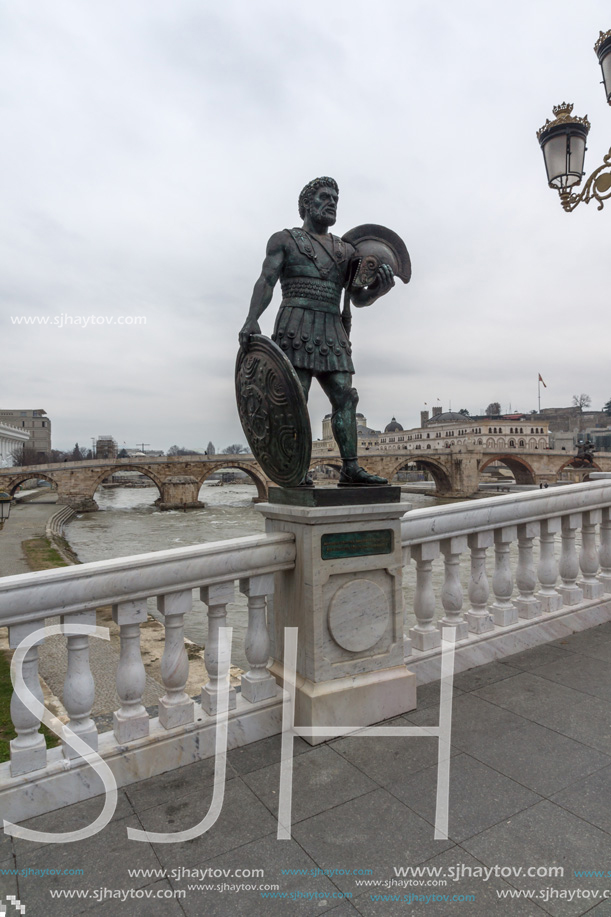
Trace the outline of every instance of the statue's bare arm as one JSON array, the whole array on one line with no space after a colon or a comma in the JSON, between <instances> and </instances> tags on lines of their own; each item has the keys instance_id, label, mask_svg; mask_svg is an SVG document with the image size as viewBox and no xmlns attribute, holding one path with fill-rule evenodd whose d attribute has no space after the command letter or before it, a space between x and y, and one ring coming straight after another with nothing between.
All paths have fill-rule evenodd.
<instances>
[{"instance_id":1,"label":"statue's bare arm","mask_svg":"<svg viewBox=\"0 0 611 917\"><path fill-rule=\"evenodd\" d=\"M274 288L280 276L284 262L285 254L285 232L278 232L271 237L268 243L261 274L254 287L247 319L239 333L239 344L246 349L251 334L261 334L258 320L271 301Z\"/></svg>"},{"instance_id":2,"label":"statue's bare arm","mask_svg":"<svg viewBox=\"0 0 611 917\"><path fill-rule=\"evenodd\" d=\"M392 268L388 264L383 264L378 268L376 280L368 287L350 292L350 298L353 304L357 307L369 306L382 296L386 294L395 284Z\"/></svg>"}]
</instances>

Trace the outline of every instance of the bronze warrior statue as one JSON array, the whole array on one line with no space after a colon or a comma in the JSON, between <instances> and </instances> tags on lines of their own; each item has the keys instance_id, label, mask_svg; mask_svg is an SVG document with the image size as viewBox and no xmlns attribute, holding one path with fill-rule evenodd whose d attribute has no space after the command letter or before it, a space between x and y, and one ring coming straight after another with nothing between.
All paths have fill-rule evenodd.
<instances>
[{"instance_id":1,"label":"bronze warrior statue","mask_svg":"<svg viewBox=\"0 0 611 917\"><path fill-rule=\"evenodd\" d=\"M354 368L351 356L349 307L340 313L341 292L346 290L347 308L351 300L357 308L370 305L394 286L393 270L389 264L378 265L367 286L354 284L354 272L358 265L355 246L349 241L331 234L328 229L335 224L338 198L338 186L333 178L319 177L305 185L299 197L299 213L304 222L301 228L286 229L276 233L269 240L261 274L255 285L247 319L239 334L240 347L247 349L250 335L261 333L258 320L271 301L275 285L280 279L282 299L272 338L292 363L307 400L313 376L317 378L332 406L332 430L343 461L339 484L360 485L378 485L387 483L386 479L366 472L357 462L357 433L356 410L358 395L352 384ZM302 484L312 485L311 476L307 473Z\"/></svg>"}]
</instances>

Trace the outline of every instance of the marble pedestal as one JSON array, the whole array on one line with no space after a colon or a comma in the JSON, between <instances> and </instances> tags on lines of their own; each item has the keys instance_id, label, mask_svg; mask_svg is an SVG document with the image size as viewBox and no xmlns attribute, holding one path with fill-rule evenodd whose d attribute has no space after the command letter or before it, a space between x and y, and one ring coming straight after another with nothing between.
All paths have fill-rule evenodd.
<instances>
[{"instance_id":1,"label":"marble pedestal","mask_svg":"<svg viewBox=\"0 0 611 917\"><path fill-rule=\"evenodd\" d=\"M276 574L275 593L269 601L268 621L271 643L272 671L279 683L283 684L284 627L298 627L298 637L295 712L295 726L352 726L356 729L409 711L416 707L416 679L404 664L402 569L400 519L409 506L398 503L371 503L367 505L301 506L267 503L256 506L265 515L267 532L292 532L296 539L296 569ZM314 746L326 738L313 736L305 739Z\"/></svg>"}]
</instances>

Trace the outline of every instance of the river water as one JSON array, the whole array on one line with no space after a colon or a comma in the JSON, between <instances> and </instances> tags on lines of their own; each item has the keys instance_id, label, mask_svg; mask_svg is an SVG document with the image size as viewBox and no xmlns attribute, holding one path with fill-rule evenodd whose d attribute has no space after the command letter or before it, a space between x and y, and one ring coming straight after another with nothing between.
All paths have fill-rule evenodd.
<instances>
[{"instance_id":1,"label":"river water","mask_svg":"<svg viewBox=\"0 0 611 917\"><path fill-rule=\"evenodd\" d=\"M265 528L262 514L256 510L252 501L257 488L246 484L227 484L220 487L207 484L201 488L199 499L206 504L204 509L184 511L160 511L153 504L159 493L156 488L100 488L94 495L101 511L79 515L65 530L66 536L82 563L151 552L263 533ZM236 589L236 602L228 607L228 623L234 627L232 662L244 669L248 667L244 654L244 638L247 625L247 601ZM197 599L185 620L185 634L196 644L205 645L207 634L207 607ZM411 609L415 576L414 565L409 565L405 571L406 608ZM415 494L404 494L402 498L414 508L439 502L433 497ZM160 619L154 600L149 600L149 611Z\"/></svg>"}]
</instances>

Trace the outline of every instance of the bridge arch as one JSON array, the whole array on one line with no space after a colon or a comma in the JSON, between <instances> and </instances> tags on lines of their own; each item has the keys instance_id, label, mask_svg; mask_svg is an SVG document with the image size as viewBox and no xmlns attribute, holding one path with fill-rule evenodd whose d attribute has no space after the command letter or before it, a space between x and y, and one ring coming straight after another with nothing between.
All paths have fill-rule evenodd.
<instances>
[{"instance_id":1,"label":"bridge arch","mask_svg":"<svg viewBox=\"0 0 611 917\"><path fill-rule=\"evenodd\" d=\"M28 473L22 473L10 479L10 483L5 483L6 479L3 479L0 483L0 490L3 490L9 493L12 498L15 494L16 490L24 481L32 479L48 481L54 489L57 489L58 485L56 480L51 476L42 472L30 472Z\"/></svg>"},{"instance_id":2,"label":"bridge arch","mask_svg":"<svg viewBox=\"0 0 611 917\"><path fill-rule=\"evenodd\" d=\"M159 492L160 499L162 495L161 486L163 482L162 479L147 467L134 464L122 464L111 468L107 468L92 481L90 486L91 492L87 494L87 488L84 493L90 496L93 500L96 491L103 481L112 476L115 472L122 471L134 471L147 477L152 480Z\"/></svg>"},{"instance_id":3,"label":"bridge arch","mask_svg":"<svg viewBox=\"0 0 611 917\"><path fill-rule=\"evenodd\" d=\"M414 463L419 470L423 470L429 472L433 478L437 493L444 494L451 492L452 488L452 483L449 475L442 461L427 457L415 456L409 459L401 458L394 466L387 466L388 470L388 479L390 483L399 471L406 466Z\"/></svg>"},{"instance_id":4,"label":"bridge arch","mask_svg":"<svg viewBox=\"0 0 611 917\"><path fill-rule=\"evenodd\" d=\"M268 483L267 479L258 474L251 465L234 460L216 462L207 466L202 476L198 478L199 488L210 476L210 475L225 469L234 468L242 471L248 475L256 485L257 491L257 499L260 501L266 501L268 496Z\"/></svg>"},{"instance_id":5,"label":"bridge arch","mask_svg":"<svg viewBox=\"0 0 611 917\"><path fill-rule=\"evenodd\" d=\"M489 465L496 461L504 465L513 473L516 483L525 485L537 483L535 473L530 463L520 456L499 453L489 457L480 465L479 470L480 475Z\"/></svg>"}]
</instances>

